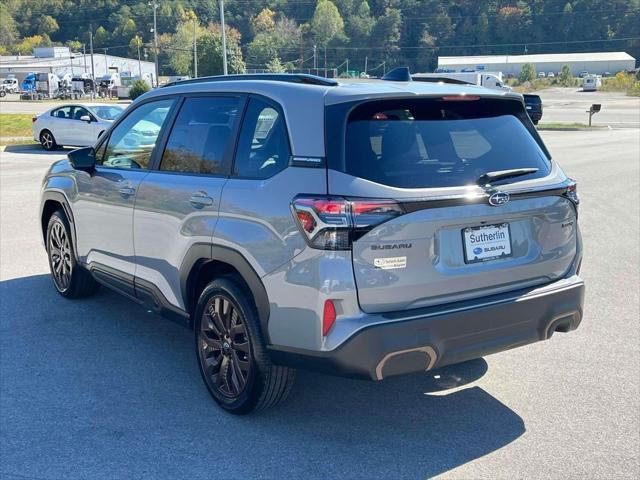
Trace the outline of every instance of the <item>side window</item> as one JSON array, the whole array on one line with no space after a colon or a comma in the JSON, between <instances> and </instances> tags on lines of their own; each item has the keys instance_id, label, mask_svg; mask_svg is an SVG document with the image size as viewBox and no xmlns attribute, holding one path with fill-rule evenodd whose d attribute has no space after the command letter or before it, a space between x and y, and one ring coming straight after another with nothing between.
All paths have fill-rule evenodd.
<instances>
[{"instance_id":1,"label":"side window","mask_svg":"<svg viewBox=\"0 0 640 480\"><path fill-rule=\"evenodd\" d=\"M150 160L162 127L175 99L165 99L144 104L133 111L119 124L111 132L101 164L108 167L144 169L148 168Z\"/></svg>"},{"instance_id":2,"label":"side window","mask_svg":"<svg viewBox=\"0 0 640 480\"><path fill-rule=\"evenodd\" d=\"M70 106L65 106L67 107L63 107L56 109L51 112L51 116L58 118L70 119L71 118L71 111L72 107Z\"/></svg>"},{"instance_id":3,"label":"side window","mask_svg":"<svg viewBox=\"0 0 640 480\"><path fill-rule=\"evenodd\" d=\"M73 119L75 120L79 120L83 116L90 116L89 112L84 108L82 107L77 106L75 107L74 108L73 115Z\"/></svg>"},{"instance_id":4,"label":"side window","mask_svg":"<svg viewBox=\"0 0 640 480\"><path fill-rule=\"evenodd\" d=\"M233 144L232 134L235 122L239 113L241 102L239 98L210 96L210 97L188 97L181 108L169 137L160 166L160 170L190 173L214 174L227 175L229 171L229 159L228 150Z\"/></svg>"},{"instance_id":5,"label":"side window","mask_svg":"<svg viewBox=\"0 0 640 480\"><path fill-rule=\"evenodd\" d=\"M281 114L274 107L259 99L251 98L244 120L239 139L235 162L234 174L242 177L263 179L271 177L285 168L288 164L290 155L288 139L285 125Z\"/></svg>"}]
</instances>

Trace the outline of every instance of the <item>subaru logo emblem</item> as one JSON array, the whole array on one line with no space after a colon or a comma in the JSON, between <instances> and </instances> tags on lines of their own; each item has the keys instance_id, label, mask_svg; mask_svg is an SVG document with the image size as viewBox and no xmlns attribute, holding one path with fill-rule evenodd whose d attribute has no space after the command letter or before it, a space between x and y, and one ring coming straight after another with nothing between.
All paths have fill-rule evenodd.
<instances>
[{"instance_id":1,"label":"subaru logo emblem","mask_svg":"<svg viewBox=\"0 0 640 480\"><path fill-rule=\"evenodd\" d=\"M477 247L473 249L473 253L476 255L477 255L481 254L483 250L481 249L483 248Z\"/></svg>"},{"instance_id":2,"label":"subaru logo emblem","mask_svg":"<svg viewBox=\"0 0 640 480\"><path fill-rule=\"evenodd\" d=\"M508 193L499 191L494 193L489 197L489 204L493 206L498 206L503 205L509 202L510 198Z\"/></svg>"}]
</instances>

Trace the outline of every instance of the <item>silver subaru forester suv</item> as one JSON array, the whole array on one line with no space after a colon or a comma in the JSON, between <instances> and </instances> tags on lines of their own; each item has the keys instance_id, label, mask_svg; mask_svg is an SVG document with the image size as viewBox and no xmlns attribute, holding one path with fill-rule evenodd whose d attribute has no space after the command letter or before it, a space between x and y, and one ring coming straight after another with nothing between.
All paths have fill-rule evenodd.
<instances>
[{"instance_id":1,"label":"silver subaru forester suv","mask_svg":"<svg viewBox=\"0 0 640 480\"><path fill-rule=\"evenodd\" d=\"M275 405L289 394L296 367L373 380L406 373L425 371L550 338L554 332L575 330L582 318L584 285L579 273L582 254L576 186L553 160L527 115L521 95L469 86L401 79L342 83L309 75L277 74L215 77L183 81L152 91L137 99L93 147L76 150L52 165L42 184L41 220L54 286L66 298L89 296L102 284L194 330L195 351L202 378L215 401L228 412L245 413Z\"/></svg>"}]
</instances>

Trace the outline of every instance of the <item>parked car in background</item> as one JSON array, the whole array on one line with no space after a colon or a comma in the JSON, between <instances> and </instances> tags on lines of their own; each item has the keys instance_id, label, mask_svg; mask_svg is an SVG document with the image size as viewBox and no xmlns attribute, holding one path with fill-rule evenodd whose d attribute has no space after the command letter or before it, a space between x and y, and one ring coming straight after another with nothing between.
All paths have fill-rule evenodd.
<instances>
[{"instance_id":1,"label":"parked car in background","mask_svg":"<svg viewBox=\"0 0 640 480\"><path fill-rule=\"evenodd\" d=\"M32 127L33 137L36 141L40 142L44 149L52 150L60 146L89 146L95 144L100 135L109 128L114 120L124 111L124 107L120 105L98 104L68 104L53 108L34 118Z\"/></svg>"},{"instance_id":2,"label":"parked car in background","mask_svg":"<svg viewBox=\"0 0 640 480\"><path fill-rule=\"evenodd\" d=\"M588 92L597 91L601 87L602 83L602 79L600 76L592 75L588 75L583 78L583 83L582 87L584 92Z\"/></svg>"},{"instance_id":3,"label":"parked car in background","mask_svg":"<svg viewBox=\"0 0 640 480\"><path fill-rule=\"evenodd\" d=\"M542 102L540 96L533 94L523 94L526 110L534 125L537 125L540 119L542 118L543 110Z\"/></svg>"},{"instance_id":4,"label":"parked car in background","mask_svg":"<svg viewBox=\"0 0 640 480\"><path fill-rule=\"evenodd\" d=\"M589 72L587 71L581 71L579 74L579 78L583 78L587 76L588 74L589 76Z\"/></svg>"},{"instance_id":5,"label":"parked car in background","mask_svg":"<svg viewBox=\"0 0 640 480\"><path fill-rule=\"evenodd\" d=\"M19 83L17 79L15 78L7 78L3 80L2 84L3 90L7 93L18 93L20 89Z\"/></svg>"},{"instance_id":6,"label":"parked car in background","mask_svg":"<svg viewBox=\"0 0 640 480\"><path fill-rule=\"evenodd\" d=\"M545 72L539 72L538 75L539 78L544 78L546 77Z\"/></svg>"},{"instance_id":7,"label":"parked car in background","mask_svg":"<svg viewBox=\"0 0 640 480\"><path fill-rule=\"evenodd\" d=\"M550 78L554 78L555 76L554 72L548 72L547 77Z\"/></svg>"},{"instance_id":8,"label":"parked car in background","mask_svg":"<svg viewBox=\"0 0 640 480\"><path fill-rule=\"evenodd\" d=\"M52 165L43 182L40 219L54 286L66 299L90 296L102 283L151 309L193 328L194 356L209 392L223 409L239 414L276 405L290 393L296 367L379 381L395 375L430 370L550 338L556 332L569 332L581 323L585 287L579 273L582 257L576 184L561 171L528 118L520 94L467 85L411 81L409 74L391 72L383 80L344 84L315 76L278 74L224 76L180 82L139 96L94 147L75 150ZM538 350L531 350L530 361L535 363Z\"/></svg>"}]
</instances>

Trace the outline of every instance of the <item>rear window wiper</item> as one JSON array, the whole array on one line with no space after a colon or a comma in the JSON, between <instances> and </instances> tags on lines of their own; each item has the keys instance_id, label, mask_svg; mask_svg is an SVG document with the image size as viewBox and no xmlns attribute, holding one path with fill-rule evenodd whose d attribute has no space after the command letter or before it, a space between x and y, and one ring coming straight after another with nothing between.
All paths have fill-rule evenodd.
<instances>
[{"instance_id":1,"label":"rear window wiper","mask_svg":"<svg viewBox=\"0 0 640 480\"><path fill-rule=\"evenodd\" d=\"M529 174L535 173L540 169L536 168L520 168L516 169L513 169L497 171L487 172L480 176L475 182L479 185L487 185L499 180L517 177Z\"/></svg>"}]
</instances>

